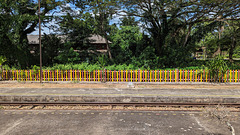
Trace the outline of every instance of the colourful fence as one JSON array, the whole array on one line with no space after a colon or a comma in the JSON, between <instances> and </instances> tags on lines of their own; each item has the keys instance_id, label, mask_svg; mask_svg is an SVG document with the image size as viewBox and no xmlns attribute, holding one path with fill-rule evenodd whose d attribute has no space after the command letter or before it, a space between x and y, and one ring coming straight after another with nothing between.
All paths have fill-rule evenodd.
<instances>
[{"instance_id":1,"label":"colourful fence","mask_svg":"<svg viewBox=\"0 0 240 135\"><path fill-rule=\"evenodd\" d=\"M90 71L86 70L56 70L52 71L48 70L43 70L43 81L100 81L123 82L209 82L213 81L209 72L204 70L123 70L115 71L107 70L103 71L99 70ZM2 80L26 81L39 81L40 77L40 71L26 70L8 70L10 71L3 70L2 75ZM228 70L226 74L225 74L220 78L218 78L218 81L225 82L239 82L240 70Z\"/></svg>"}]
</instances>

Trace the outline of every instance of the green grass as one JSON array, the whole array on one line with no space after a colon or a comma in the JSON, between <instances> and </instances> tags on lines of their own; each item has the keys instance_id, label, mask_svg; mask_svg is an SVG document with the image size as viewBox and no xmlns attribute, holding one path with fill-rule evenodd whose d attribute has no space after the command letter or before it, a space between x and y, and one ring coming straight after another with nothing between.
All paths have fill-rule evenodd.
<instances>
[{"instance_id":1,"label":"green grass","mask_svg":"<svg viewBox=\"0 0 240 135\"><path fill-rule=\"evenodd\" d=\"M127 65L125 64L116 64L104 66L104 70L105 69L108 70L140 70L138 69L145 70L172 70L179 69L190 70L205 69L203 68L207 67L207 62L210 60L194 60L190 62L189 61L189 65L185 67L164 68L149 68L147 69L143 67L139 67L132 64ZM84 62L83 63L77 64L54 64L53 66L47 67L43 67L43 70L91 70L89 71L98 70L102 70L103 68L98 64L91 64ZM240 60L235 60L234 63L227 62L229 69L240 69ZM8 65L4 65L3 68L3 69L8 70L21 70L16 67L9 67ZM40 67L35 65L28 69L39 71Z\"/></svg>"}]
</instances>

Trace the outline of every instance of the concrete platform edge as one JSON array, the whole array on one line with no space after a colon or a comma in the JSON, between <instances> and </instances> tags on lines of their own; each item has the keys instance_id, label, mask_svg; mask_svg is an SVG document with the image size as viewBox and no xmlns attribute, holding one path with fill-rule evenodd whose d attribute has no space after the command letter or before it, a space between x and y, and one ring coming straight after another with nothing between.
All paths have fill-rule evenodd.
<instances>
[{"instance_id":1,"label":"concrete platform edge","mask_svg":"<svg viewBox=\"0 0 240 135\"><path fill-rule=\"evenodd\" d=\"M123 102L123 103L134 102L141 102L139 103L148 102L156 102L175 103L240 103L240 98L233 98L205 97L130 97L126 96L112 97L107 97L87 96L50 96L46 95L48 96L0 96L0 102L48 102L96 102L105 102L103 103L110 102L114 102L118 103Z\"/></svg>"},{"instance_id":2,"label":"concrete platform edge","mask_svg":"<svg viewBox=\"0 0 240 135\"><path fill-rule=\"evenodd\" d=\"M126 84L133 83L135 85L240 85L240 82L227 82L223 83L215 82L97 82L91 81L93 82L83 81L51 81L43 81L43 84L75 84ZM33 81L0 81L0 84L10 84L14 83L25 84L32 83L36 84L41 82Z\"/></svg>"}]
</instances>

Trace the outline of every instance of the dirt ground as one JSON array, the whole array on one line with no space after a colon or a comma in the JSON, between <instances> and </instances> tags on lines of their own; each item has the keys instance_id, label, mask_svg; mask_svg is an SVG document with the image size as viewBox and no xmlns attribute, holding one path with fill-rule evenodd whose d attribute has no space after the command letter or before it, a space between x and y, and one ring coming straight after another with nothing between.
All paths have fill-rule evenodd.
<instances>
[{"instance_id":1,"label":"dirt ground","mask_svg":"<svg viewBox=\"0 0 240 135\"><path fill-rule=\"evenodd\" d=\"M104 83L79 83L67 82L45 83L40 84L39 82L0 82L0 88L7 88L5 87L12 88L130 88L137 88L156 89L229 89L233 90L236 89L240 89L240 84L165 84L153 83L149 84L143 83L136 83L132 84L135 86L129 86L128 83L108 83L110 82Z\"/></svg>"}]
</instances>

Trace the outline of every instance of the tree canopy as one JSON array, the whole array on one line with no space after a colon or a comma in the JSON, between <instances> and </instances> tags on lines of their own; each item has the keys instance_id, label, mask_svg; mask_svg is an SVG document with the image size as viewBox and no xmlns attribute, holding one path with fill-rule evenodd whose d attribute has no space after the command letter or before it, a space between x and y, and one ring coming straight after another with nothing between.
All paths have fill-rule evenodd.
<instances>
[{"instance_id":1,"label":"tree canopy","mask_svg":"<svg viewBox=\"0 0 240 135\"><path fill-rule=\"evenodd\" d=\"M209 57L213 57L217 51L221 52L226 50L230 61L233 62L233 57L238 57L239 50L240 4L238 0L141 0L128 1L124 0L42 0L41 3L41 13L42 25L46 27L51 24L59 28L50 35L44 35L43 41L44 65L52 65L56 63L78 63L83 62L96 63L101 55L101 53L97 52L95 47L90 44L88 40L92 35L99 35L104 38L106 46L107 53L105 53L108 64L133 64L139 67L156 68L190 66L194 60L192 55L201 47L207 47L206 53ZM14 65L26 68L37 64L38 52L31 55L27 36L38 29L38 6L36 2L32 0L10 1L4 0L0 0L0 47L1 45L0 56L6 57L9 65ZM64 35L66 38L58 38L59 35ZM59 14L54 15L55 11Z\"/></svg>"}]
</instances>

